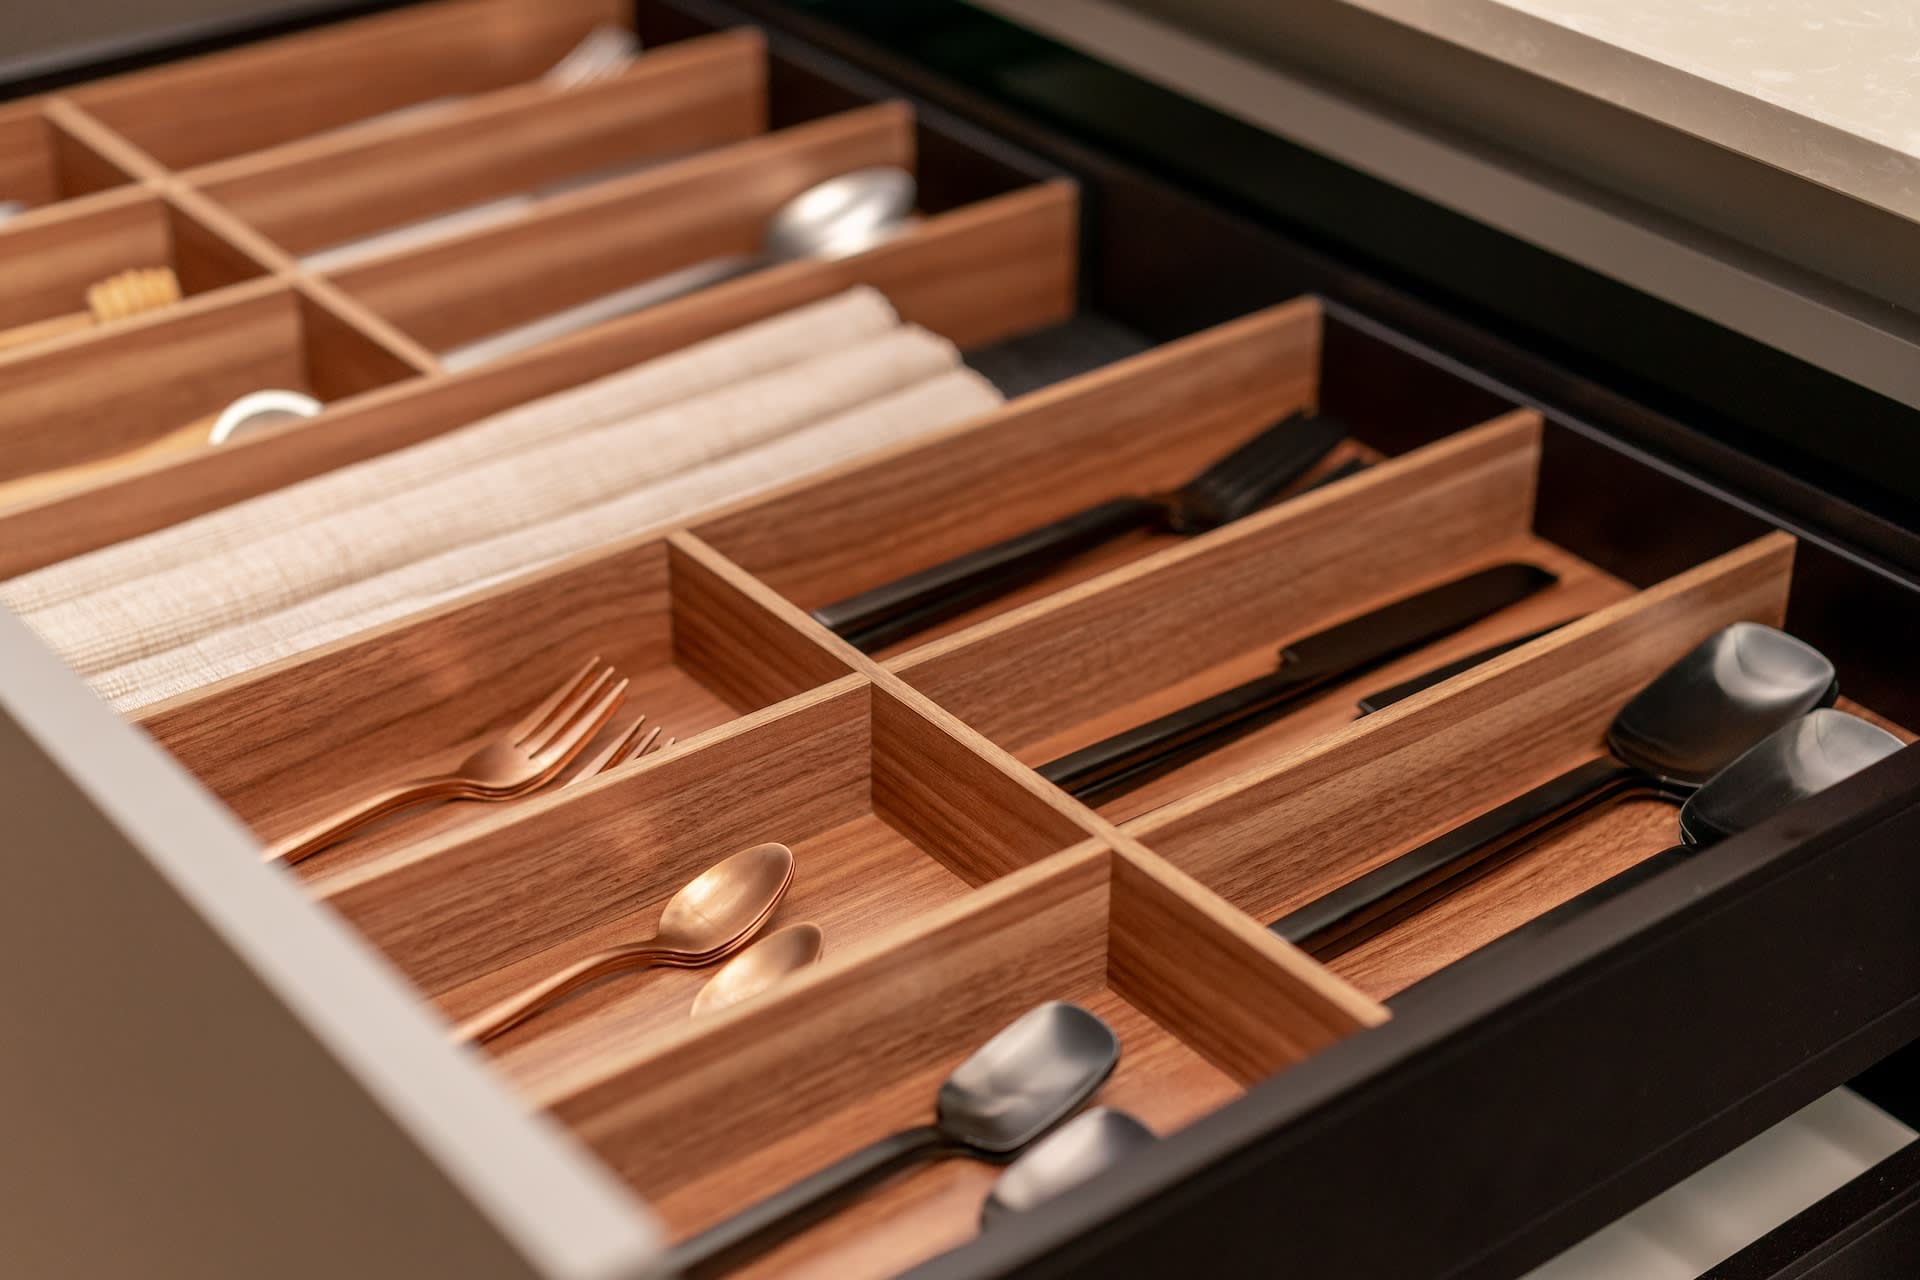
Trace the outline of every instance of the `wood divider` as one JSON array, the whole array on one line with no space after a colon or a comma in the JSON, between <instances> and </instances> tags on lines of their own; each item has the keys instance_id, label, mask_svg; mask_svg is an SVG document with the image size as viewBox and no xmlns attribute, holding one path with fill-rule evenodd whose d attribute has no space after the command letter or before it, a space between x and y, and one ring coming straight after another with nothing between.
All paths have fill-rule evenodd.
<instances>
[{"instance_id":1,"label":"wood divider","mask_svg":"<svg viewBox=\"0 0 1920 1280\"><path fill-rule=\"evenodd\" d=\"M1166 490L1262 427L1314 402L1320 359L1320 310L1310 299L1270 308L1019 398L985 420L957 427L708 516L693 526L701 538L803 607L816 607L1121 494ZM1143 535L1048 577L1019 596L989 603L914 641L919 644L1133 558L1164 542Z\"/></svg>"},{"instance_id":2,"label":"wood divider","mask_svg":"<svg viewBox=\"0 0 1920 1280\"><path fill-rule=\"evenodd\" d=\"M1784 614L1794 543L1776 533L1708 562L1302 748L1127 823L1124 829L1257 920L1269 921L1458 823L1604 750L1604 728L1621 705L1651 677L1713 631L1741 619L1778 624Z\"/></svg>"},{"instance_id":3,"label":"wood divider","mask_svg":"<svg viewBox=\"0 0 1920 1280\"><path fill-rule=\"evenodd\" d=\"M79 86L67 95L86 111L175 171L339 127L415 104L536 80L598 24L627 25L630 8L618 0L459 0L416 7ZM364 126L370 130L405 127L405 120Z\"/></svg>"},{"instance_id":4,"label":"wood divider","mask_svg":"<svg viewBox=\"0 0 1920 1280\"><path fill-rule=\"evenodd\" d=\"M61 202L84 200L88 206L97 205L101 194L151 176L144 167L120 162L127 157L99 146L85 122L75 129L73 111L58 99L40 96L0 107L0 201L19 201L28 207L22 218L41 218Z\"/></svg>"},{"instance_id":5,"label":"wood divider","mask_svg":"<svg viewBox=\"0 0 1920 1280\"><path fill-rule=\"evenodd\" d=\"M827 178L865 166L913 166L913 119L906 104L884 102L758 137L554 198L526 217L332 274L333 282L430 348L443 351L625 287L715 258L757 254L768 217L786 201Z\"/></svg>"},{"instance_id":6,"label":"wood divider","mask_svg":"<svg viewBox=\"0 0 1920 1280\"><path fill-rule=\"evenodd\" d=\"M351 131L302 140L189 171L183 178L294 255L305 254L445 212L622 165L655 162L752 137L767 127L765 43L756 31L742 30L703 37L649 52L621 75L559 94L538 84L519 85L474 98L370 139Z\"/></svg>"},{"instance_id":7,"label":"wood divider","mask_svg":"<svg viewBox=\"0 0 1920 1280\"><path fill-rule=\"evenodd\" d=\"M969 347L1062 321L1072 311L1077 196L1073 184L1055 181L928 219L894 241L843 260L795 263L729 282L479 369L408 382L335 407L316 421L283 426L173 463L97 483L0 515L0 577L11 577L456 428L504 408L560 390L863 283L882 290L905 318ZM970 266L990 253L1005 255L1004 267L978 272Z\"/></svg>"}]
</instances>

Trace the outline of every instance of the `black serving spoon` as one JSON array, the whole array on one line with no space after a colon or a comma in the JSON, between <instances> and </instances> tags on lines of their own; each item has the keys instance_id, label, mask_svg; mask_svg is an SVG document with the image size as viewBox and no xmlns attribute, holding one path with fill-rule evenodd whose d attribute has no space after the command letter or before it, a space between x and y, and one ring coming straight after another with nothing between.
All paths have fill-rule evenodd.
<instances>
[{"instance_id":1,"label":"black serving spoon","mask_svg":"<svg viewBox=\"0 0 1920 1280\"><path fill-rule=\"evenodd\" d=\"M1773 732L1722 770L1685 801L1680 812L1681 843L1642 860L1469 954L1480 964L1485 956L1518 950L1693 857L1714 844L1760 824L1800 800L1820 792L1901 749L1903 743L1891 733L1846 712L1823 707Z\"/></svg>"},{"instance_id":2,"label":"black serving spoon","mask_svg":"<svg viewBox=\"0 0 1920 1280\"><path fill-rule=\"evenodd\" d=\"M1346 438L1344 426L1325 416L1308 417L1294 413L1262 431L1178 488L1158 495L1116 497L1054 522L816 609L812 616L859 649L870 652L1031 582L1071 559L1124 534L1147 528L1188 537L1215 529L1260 510Z\"/></svg>"},{"instance_id":3,"label":"black serving spoon","mask_svg":"<svg viewBox=\"0 0 1920 1280\"><path fill-rule=\"evenodd\" d=\"M1103 1020L1070 1003L1049 1002L1029 1011L992 1038L952 1072L938 1090L935 1122L886 1137L807 1177L673 1248L669 1273L695 1277L717 1275L747 1261L824 1218L867 1189L909 1167L943 1158L964 1157L995 1164L1008 1162L1083 1105L1109 1076L1119 1058L1120 1044Z\"/></svg>"},{"instance_id":4,"label":"black serving spoon","mask_svg":"<svg viewBox=\"0 0 1920 1280\"><path fill-rule=\"evenodd\" d=\"M981 1226L983 1230L1012 1215L1031 1210L1124 1160L1127 1156L1157 1141L1154 1133L1127 1113L1102 1106L1083 1112L1028 1149L998 1177L981 1208Z\"/></svg>"},{"instance_id":5,"label":"black serving spoon","mask_svg":"<svg viewBox=\"0 0 1920 1280\"><path fill-rule=\"evenodd\" d=\"M1742 621L1711 635L1642 688L1615 716L1607 735L1610 751L1414 849L1281 918L1272 931L1323 959L1338 955L1384 926L1445 882L1465 875L1504 849L1603 802L1635 793L1680 802L1769 733L1818 707L1831 705L1839 692L1834 666L1821 652L1778 629Z\"/></svg>"}]
</instances>

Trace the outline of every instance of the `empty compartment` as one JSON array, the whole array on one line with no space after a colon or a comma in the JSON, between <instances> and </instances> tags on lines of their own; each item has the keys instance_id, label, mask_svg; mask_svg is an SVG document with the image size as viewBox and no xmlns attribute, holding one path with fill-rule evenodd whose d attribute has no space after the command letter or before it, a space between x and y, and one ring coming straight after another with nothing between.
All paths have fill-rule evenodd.
<instances>
[{"instance_id":1,"label":"empty compartment","mask_svg":"<svg viewBox=\"0 0 1920 1280\"><path fill-rule=\"evenodd\" d=\"M1305 300L1266 310L1023 396L990 419L700 523L698 535L805 609L819 608L1109 500L1171 491L1263 429L1314 404L1320 359L1320 311ZM1142 528L1079 555L1028 584L874 650L884 656L918 646L1181 541L1169 531ZM1351 458L1379 456L1355 441L1337 447L1291 486L1296 493Z\"/></svg>"},{"instance_id":2,"label":"empty compartment","mask_svg":"<svg viewBox=\"0 0 1920 1280\"><path fill-rule=\"evenodd\" d=\"M1266 762L1223 785L1126 823L1125 829L1258 920L1272 921L1567 769L1604 755L1608 723L1641 686L1700 641L1736 620L1779 624L1786 611L1794 548L1791 538L1774 533L1623 600L1414 697L1346 726L1300 751ZM1660 850L1680 842L1675 803L1629 799L1603 806L1486 864L1477 876L1391 904L1326 963L1377 999L1386 997ZM1843 697L1839 706L1876 718Z\"/></svg>"},{"instance_id":3,"label":"empty compartment","mask_svg":"<svg viewBox=\"0 0 1920 1280\"><path fill-rule=\"evenodd\" d=\"M145 710L139 722L268 842L297 831L383 784L449 768L527 713L588 660L599 657L630 683L615 728L637 712L683 746L705 731L847 674L847 667L759 607L748 591L660 537L645 539L528 573L493 590L391 622ZM464 802L408 812L298 863L303 875L327 874L372 861L395 848L490 818L491 806Z\"/></svg>"},{"instance_id":4,"label":"empty compartment","mask_svg":"<svg viewBox=\"0 0 1920 1280\"><path fill-rule=\"evenodd\" d=\"M626 25L626 6L614 0L462 0L352 22L82 86L69 95L82 107L170 168L183 169L415 107L420 110L390 122L393 128L422 121L460 99L502 87L537 81L598 25Z\"/></svg>"},{"instance_id":5,"label":"empty compartment","mask_svg":"<svg viewBox=\"0 0 1920 1280\"><path fill-rule=\"evenodd\" d=\"M557 95L534 86L486 96L457 111L425 118L414 128L369 136L351 131L231 160L196 171L191 178L202 191L315 270L334 270L473 228L512 220L566 190L751 136L765 129L766 70L763 44L756 32L718 34L649 53L621 75Z\"/></svg>"},{"instance_id":6,"label":"empty compartment","mask_svg":"<svg viewBox=\"0 0 1920 1280\"><path fill-rule=\"evenodd\" d=\"M114 188L133 180L130 174L52 118L41 100L30 100L0 109L0 214L17 214L37 207ZM8 218L0 217L0 227Z\"/></svg>"},{"instance_id":7,"label":"empty compartment","mask_svg":"<svg viewBox=\"0 0 1920 1280\"><path fill-rule=\"evenodd\" d=\"M212 417L240 395L268 388L296 389L327 403L411 376L410 366L301 293L263 279L143 317L133 317L91 336L0 354L0 379L8 390L0 405L0 481L113 458L202 421L210 428ZM176 459L142 462L148 468Z\"/></svg>"},{"instance_id":8,"label":"empty compartment","mask_svg":"<svg viewBox=\"0 0 1920 1280\"><path fill-rule=\"evenodd\" d=\"M882 104L788 129L555 199L529 217L338 273L332 277L338 285L428 347L442 354L625 288L717 259L743 258L757 253L770 214L806 188L850 171L873 166L913 167L912 112L899 104Z\"/></svg>"},{"instance_id":9,"label":"empty compartment","mask_svg":"<svg viewBox=\"0 0 1920 1280\"><path fill-rule=\"evenodd\" d=\"M205 293L261 276L263 266L194 217L159 196L130 191L110 202L67 211L11 229L0 221L0 271L8 285L0 300L0 352L16 350L66 334L92 332L115 321L89 313L89 288L129 271L160 268L170 271L183 298Z\"/></svg>"},{"instance_id":10,"label":"empty compartment","mask_svg":"<svg viewBox=\"0 0 1920 1280\"><path fill-rule=\"evenodd\" d=\"M360 929L457 1023L588 955L652 935L667 900L700 873L742 849L775 841L792 849L794 879L766 930L808 921L822 929L829 954L853 948L891 928L963 898L973 884L1034 863L1086 838L1071 820L889 696L853 676L739 722L683 750L642 759L592 783L510 809L469 832L311 880L310 888ZM487 1041L487 1050L510 1077L532 1088L559 1078L613 1046L638 1045L678 1028L717 965L609 976Z\"/></svg>"},{"instance_id":11,"label":"empty compartment","mask_svg":"<svg viewBox=\"0 0 1920 1280\"><path fill-rule=\"evenodd\" d=\"M529 1091L644 1196L676 1238L684 1238L883 1136L932 1121L940 1080L997 1031L1045 1000L1075 1002L1105 1021L1121 1044L1117 1067L1091 1102L1127 1111L1163 1137L1233 1100L1247 1086L1380 1019L1381 1010L1327 979L1163 865L1083 845L1006 878L876 942L830 955L826 964L759 999L650 1041L611 1039ZM954 1158L901 1175L735 1274L857 1278L893 1274L972 1237L998 1168Z\"/></svg>"},{"instance_id":12,"label":"empty compartment","mask_svg":"<svg viewBox=\"0 0 1920 1280\"><path fill-rule=\"evenodd\" d=\"M1303 745L1353 719L1357 696L1502 641L1590 611L1629 594L1631 588L1530 532L1540 424L1532 413L1519 412L1435 443L1181 545L1173 546L980 626L910 651L887 664L900 676L1024 761L1037 766L1278 669L1281 648L1412 594L1497 564L1514 561L1545 568L1558 578L1553 585L1356 676L1329 682L1280 717L1132 790L1097 802L1113 818L1129 818Z\"/></svg>"}]
</instances>

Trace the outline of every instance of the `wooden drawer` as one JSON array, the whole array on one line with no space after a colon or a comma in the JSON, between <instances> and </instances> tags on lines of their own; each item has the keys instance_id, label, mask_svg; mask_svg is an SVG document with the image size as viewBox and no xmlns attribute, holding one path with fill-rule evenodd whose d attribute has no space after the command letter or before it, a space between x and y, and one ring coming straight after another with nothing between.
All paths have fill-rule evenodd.
<instances>
[{"instance_id":1,"label":"wooden drawer","mask_svg":"<svg viewBox=\"0 0 1920 1280\"><path fill-rule=\"evenodd\" d=\"M1670 805L1616 805L1318 960L1262 926L1602 748L1607 720L1635 689L1706 635L1741 619L1782 625L1834 657L1846 706L1899 729L1920 724L1910 660L1920 589L1803 484L1785 504L1737 450L1285 236L797 6L647 0L637 5L450 0L60 90L4 108L52 157L18 182L35 209L0 231L0 278L30 266L35 320L64 285L131 256L171 254L190 295L174 307L0 356L1 477L111 455L265 377L325 399L320 417L0 509L0 580L379 454L854 285L870 285L1015 395L1000 409L906 447L685 519L119 717L8 617L0 617L0 799L24 836L0 914L0 957L49 977L18 1009L0 1090L35 1102L19 1168L18 1268L156 1274L641 1276L678 1239L883 1133L924 1121L940 1076L983 1037L1041 999L1073 999L1107 1019L1124 1047L1105 1094L1162 1135L1155 1148L1027 1216L977 1231L991 1169L956 1161L908 1178L756 1263L750 1275L1266 1275L1506 1275L1538 1259L1920 1034L1920 757L1907 750L1513 953L1479 947L1673 841ZM1289 500L1199 537L1135 536L904 642L862 653L811 615L824 604L1112 496L1166 488L1274 419L1316 408L1351 434ZM676 743L597 779L514 805L427 810L282 871L254 855L353 789L367 759L473 737L593 653L609 659ZM1115 801L1083 805L1036 772L1042 762L1272 668L1277 647L1412 591L1506 560L1549 569L1551 588L1376 669ZM569 957L646 929L671 889L722 854L766 840L791 846L800 871L778 919L822 924L828 960L761 1003L689 1021L699 974L606 984L472 1053L446 1043L445 1028ZM470 370L443 368L445 350L604 290L750 246L769 209L824 176L879 163L916 169L922 217L901 237L843 260L788 263ZM499 221L344 267L304 257L347 238L613 166L627 170ZM614 79L563 94L525 83L600 20L632 20L648 52ZM1383 712L1358 717L1356 697L1497 641L1566 625ZM125 1206L112 1233L82 1230L93 1203ZM1051 74L1108 75L1054 47ZM442 96L433 110L354 123Z\"/></svg>"}]
</instances>

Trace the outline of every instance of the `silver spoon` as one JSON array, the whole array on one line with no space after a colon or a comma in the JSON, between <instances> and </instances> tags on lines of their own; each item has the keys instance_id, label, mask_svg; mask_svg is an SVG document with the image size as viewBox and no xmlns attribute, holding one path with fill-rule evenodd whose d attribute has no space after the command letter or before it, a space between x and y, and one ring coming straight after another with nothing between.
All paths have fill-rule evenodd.
<instances>
[{"instance_id":1,"label":"silver spoon","mask_svg":"<svg viewBox=\"0 0 1920 1280\"><path fill-rule=\"evenodd\" d=\"M245 394L234 400L216 416L206 438L206 444L221 444L253 431L294 419L315 417L324 406L315 397L298 391L280 388L271 388Z\"/></svg>"},{"instance_id":2,"label":"silver spoon","mask_svg":"<svg viewBox=\"0 0 1920 1280\"><path fill-rule=\"evenodd\" d=\"M903 168L884 166L853 171L814 185L785 202L769 216L757 255L714 258L623 289L442 353L441 364L448 370L466 369L760 269L803 259L832 259L850 256L888 240L910 221L917 190L914 176Z\"/></svg>"},{"instance_id":3,"label":"silver spoon","mask_svg":"<svg viewBox=\"0 0 1920 1280\"><path fill-rule=\"evenodd\" d=\"M1095 1107L1079 1115L1027 1150L998 1177L981 1208L982 1230L1011 1215L1029 1211L1115 1165L1134 1152L1157 1141L1156 1135L1132 1116L1111 1108Z\"/></svg>"}]
</instances>

